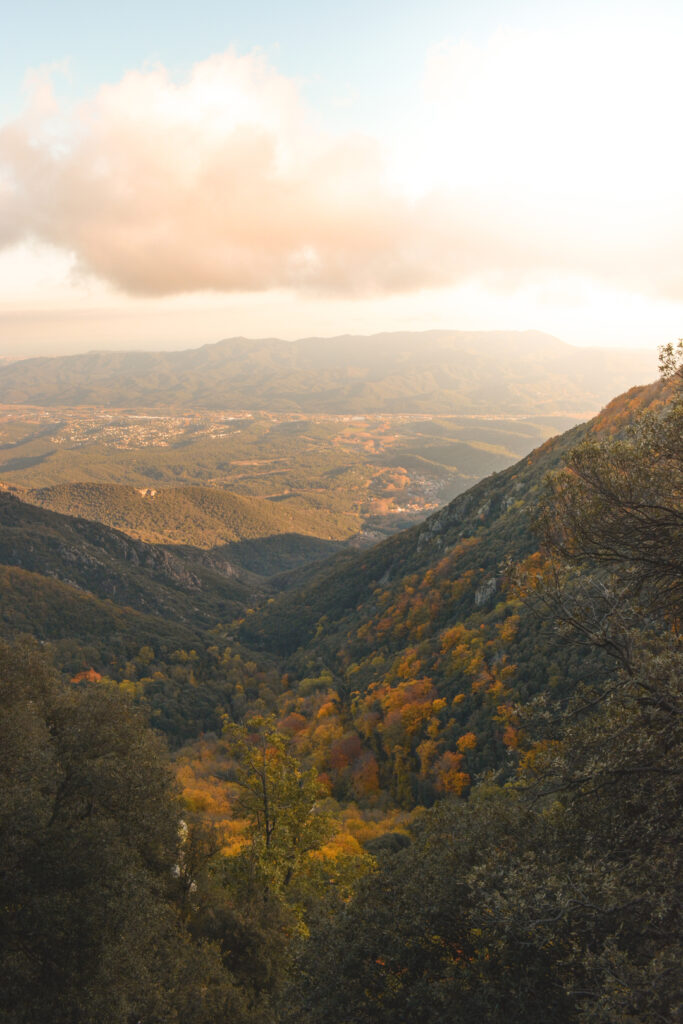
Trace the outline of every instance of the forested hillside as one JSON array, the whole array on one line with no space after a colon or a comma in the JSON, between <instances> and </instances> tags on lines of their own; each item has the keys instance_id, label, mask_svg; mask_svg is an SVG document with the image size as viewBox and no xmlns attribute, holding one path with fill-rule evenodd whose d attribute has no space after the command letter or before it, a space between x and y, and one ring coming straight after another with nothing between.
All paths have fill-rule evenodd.
<instances>
[{"instance_id":1,"label":"forested hillside","mask_svg":"<svg viewBox=\"0 0 683 1024\"><path fill-rule=\"evenodd\" d=\"M196 487L137 488L118 484L72 483L28 490L20 495L23 499L54 511L99 522L151 544L173 544L208 549L245 540L254 540L286 534L297 534L303 537L320 538L330 528L327 519L320 514L285 503L236 494L218 488Z\"/></svg>"},{"instance_id":2,"label":"forested hillside","mask_svg":"<svg viewBox=\"0 0 683 1024\"><path fill-rule=\"evenodd\" d=\"M638 379L651 377L655 369L653 356L645 351L575 348L539 332L430 332L304 339L296 342L237 338L177 353L94 352L77 356L32 359L0 366L0 403L52 406L84 406L144 409L239 409L318 413L375 413L379 412L512 414L582 412L600 407L611 395Z\"/></svg>"},{"instance_id":3,"label":"forested hillside","mask_svg":"<svg viewBox=\"0 0 683 1024\"><path fill-rule=\"evenodd\" d=\"M281 596L244 587L178 553L2 495L4 576L16 599L3 599L4 632L26 631L43 615L41 658L28 646L2 647L1 839L10 852L3 899L10 912L2 940L9 969L4 1020L39 1019L49 1003L55 1024L105 1020L342 1024L470 1021L599 1024L671 1022L680 1014L679 849L683 496L683 410L680 349L663 353L663 379L614 399L596 419L548 442L519 463L482 481L421 524L368 550L337 555ZM181 804L177 804L159 746L141 724L144 716L171 741ZM50 953L49 934L76 935L61 960ZM98 842L113 835L111 887ZM83 629L101 612L103 629ZM66 611L61 635L57 610L60 599Z\"/></svg>"},{"instance_id":4,"label":"forested hillside","mask_svg":"<svg viewBox=\"0 0 683 1024\"><path fill-rule=\"evenodd\" d=\"M535 506L545 474L559 467L570 449L588 436L609 436L623 429L648 408L657 409L666 400L661 383L634 388L608 404L598 417L545 443L514 466L486 478L420 524L359 555L352 556L332 574L324 573L319 582L300 594L296 603L285 601L269 606L246 623L242 635L252 643L288 655L310 642L324 616L326 626L317 636L330 636L334 648L343 635L347 618L357 615L366 623L379 594L384 605L405 588L407 578L416 573L412 586L428 572L433 572L442 559L448 559L448 577L457 578L460 568L471 573L470 584L453 611L457 614L490 604L498 590L504 559L518 560L536 549L537 539L531 528ZM478 600L474 593L483 584Z\"/></svg>"},{"instance_id":5,"label":"forested hillside","mask_svg":"<svg viewBox=\"0 0 683 1024\"><path fill-rule=\"evenodd\" d=\"M557 471L570 451L582 441L617 433L649 410L653 415L666 400L668 384L639 387L611 402L598 418L549 442L512 468L486 479L420 525L361 554L339 559L336 567L296 595L279 597L245 619L238 634L244 644L284 657L292 691L288 711L302 716L296 739L303 749L314 749L319 732L315 705L301 699L296 680L321 676L330 680L328 693L337 711L325 721L335 744L327 755L317 755L331 778L335 795L349 797L357 790L355 776L366 777L370 758L380 792L388 791L405 807L428 802L446 791L464 792L483 771L508 765L520 738L515 706L539 693L552 691L559 700L607 670L602 654L566 645L548 626L548 620L523 601L517 579L520 566L542 566L533 525L547 472Z\"/></svg>"},{"instance_id":6,"label":"forested hillside","mask_svg":"<svg viewBox=\"0 0 683 1024\"><path fill-rule=\"evenodd\" d=\"M551 689L516 707L518 769L508 786L483 781L466 801L445 803L423 818L409 847L382 862L378 875L367 877L350 905L317 929L304 953L304 1006L290 1020L353 1022L462 1021L676 1021L681 1011L680 827L682 674L681 619L683 612L683 379L679 368L669 406L640 415L630 432L612 439L589 437L568 455L568 468L553 475L545 485L538 520L545 564L534 564L526 575L527 600L537 616L552 613L576 644L609 654L610 666L606 679L594 674L561 700Z\"/></svg>"},{"instance_id":7,"label":"forested hillside","mask_svg":"<svg viewBox=\"0 0 683 1024\"><path fill-rule=\"evenodd\" d=\"M228 562L222 566L223 571L203 565L190 549L179 549L147 544L96 523L47 511L19 501L15 496L0 491L0 564L16 567L56 579L86 591L101 599L108 599L143 612L166 616L178 622L200 627L231 618L247 603L251 591Z\"/></svg>"}]
</instances>

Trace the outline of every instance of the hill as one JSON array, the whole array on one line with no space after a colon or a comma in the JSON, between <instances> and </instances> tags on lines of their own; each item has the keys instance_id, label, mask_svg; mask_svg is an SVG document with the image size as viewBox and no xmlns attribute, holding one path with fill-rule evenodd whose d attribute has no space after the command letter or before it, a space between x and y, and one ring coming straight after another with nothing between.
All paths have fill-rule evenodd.
<instances>
[{"instance_id":1,"label":"hill","mask_svg":"<svg viewBox=\"0 0 683 1024\"><path fill-rule=\"evenodd\" d=\"M283 722L295 717L301 750L325 771L337 799L377 799L383 792L405 808L432 801L442 786L449 756L464 742L472 744L463 755L462 778L504 765L515 730L506 717L516 701L549 688L570 693L581 681L602 671L598 656L587 657L563 646L539 618L529 615L511 588L505 567L532 557L538 545L531 528L534 504L546 473L560 466L566 453L585 436L618 432L644 409L663 402L662 384L635 389L610 404L596 419L549 441L515 465L484 480L419 525L365 551L340 553L317 569L305 563L331 549L309 550L316 539L294 534L240 540L204 549L187 545L149 544L103 525L23 503L0 493L0 565L32 573L46 599L32 608L39 636L42 621L60 618L55 581L87 596L163 619L194 633L199 662L171 662L157 650L154 673L136 668L136 693L166 715L172 698L171 735L189 738L195 725L217 729L220 706L239 718L253 706L274 712ZM197 489L197 505L182 505L187 496L170 494L168 511L204 509L207 543L216 527L214 494ZM234 664L235 640L242 653L235 684L221 684L220 703L214 696L226 664ZM125 511L151 499L115 488L111 496ZM96 653L90 660L127 685L126 667L109 668ZM286 674L282 681L255 682L266 665ZM61 636L83 636L73 615ZM369 765L376 789L363 790ZM154 622L144 643L155 645ZM210 671L209 689L205 689L201 671ZM324 705L326 722L321 731L318 717ZM103 503L110 492L94 490Z\"/></svg>"},{"instance_id":2,"label":"hill","mask_svg":"<svg viewBox=\"0 0 683 1024\"><path fill-rule=\"evenodd\" d=\"M191 550L146 544L100 524L38 508L20 501L14 495L0 492L0 566L11 566L75 587L101 600L110 600L119 605L197 628L233 618L248 602L254 591L253 581L243 578L226 562L221 571L203 564Z\"/></svg>"},{"instance_id":3,"label":"hill","mask_svg":"<svg viewBox=\"0 0 683 1024\"><path fill-rule=\"evenodd\" d=\"M291 502L275 502L260 498L235 494L219 488L199 487L166 488L134 487L120 484L66 483L50 487L30 489L21 493L22 500L56 512L99 522L151 544L176 544L203 549L289 534L314 538L323 536L329 527L328 518L313 510L298 508Z\"/></svg>"},{"instance_id":4,"label":"hill","mask_svg":"<svg viewBox=\"0 0 683 1024\"><path fill-rule=\"evenodd\" d=\"M0 565L0 636L9 637L23 634L33 636L41 642L59 644L61 651L58 662L62 668L69 668L69 658L75 658L71 669L86 668L84 657L103 656L105 661L112 656L129 657L152 638L161 650L190 647L198 642L197 632L172 620L139 611L93 595L72 584L66 583L45 574L7 565Z\"/></svg>"},{"instance_id":5,"label":"hill","mask_svg":"<svg viewBox=\"0 0 683 1024\"><path fill-rule=\"evenodd\" d=\"M0 366L0 404L20 404L135 409L232 409L316 413L426 412L431 413L496 413L519 414L586 411L600 407L618 389L655 374L655 354L644 351L578 348L538 332L429 332L310 338L297 341L231 339L178 353L98 352L60 358L34 358Z\"/></svg>"},{"instance_id":6,"label":"hill","mask_svg":"<svg viewBox=\"0 0 683 1024\"><path fill-rule=\"evenodd\" d=\"M120 524L107 517L106 522L134 531L138 520L153 532L139 535L144 539L161 538L176 519L181 523L180 542L188 542L186 512L205 521L208 532L191 528L199 545L233 535L224 526L232 522L241 537L254 538L245 532L252 513L261 532L313 534L325 540L346 540L364 529L378 539L411 524L491 472L512 464L551 434L575 424L576 416L501 417L436 417L423 415L331 416L326 415L197 413L145 415L86 409L39 410L34 407L5 407L0 412L0 484L21 492L75 484L72 507L68 490L47 491L37 499L65 512L74 511L91 519L110 515L109 500L121 514ZM121 485L147 492L175 491L174 500L162 499L164 515L123 492L87 490L84 484ZM178 488L198 487L191 510ZM270 507L258 502L241 504L229 494L268 499ZM211 499L205 491L210 486L217 494ZM228 494L221 506L220 490Z\"/></svg>"},{"instance_id":7,"label":"hill","mask_svg":"<svg viewBox=\"0 0 683 1024\"><path fill-rule=\"evenodd\" d=\"M661 402L662 385L658 383L633 389L610 402L598 416L551 439L512 466L479 482L421 523L360 554L341 556L333 570L325 571L317 582L293 600L272 603L259 614L250 618L242 633L248 641L288 656L307 643L316 632L322 616L329 622L327 629L341 636L345 615L361 617L380 593L383 604L389 595L401 590L407 577L422 576L458 547L457 566L474 573L473 582L489 582L489 600L476 599L476 586L469 587L458 612L487 604L497 591L501 564L505 558L521 559L536 549L530 518L545 474L561 465L567 452L587 436L618 432L645 408Z\"/></svg>"},{"instance_id":8,"label":"hill","mask_svg":"<svg viewBox=\"0 0 683 1024\"><path fill-rule=\"evenodd\" d=\"M545 476L561 467L567 453L585 438L616 434L646 409L657 409L666 399L664 384L635 388L611 403L592 421L547 442L519 463L482 481L421 524L357 555L343 555L304 588L270 602L243 621L238 637L246 645L284 658L290 688L280 704L283 721L296 714L298 749L310 751L331 780L335 797L346 800L369 790L386 791L404 808L431 802L440 792L463 792L483 771L505 769L517 744L516 705L542 692L567 697L580 685L603 678L607 664L598 650L585 651L565 644L548 617L531 611L520 599L512 582L512 570L537 556L538 543L531 525ZM324 730L319 717L325 707Z\"/></svg>"}]
</instances>

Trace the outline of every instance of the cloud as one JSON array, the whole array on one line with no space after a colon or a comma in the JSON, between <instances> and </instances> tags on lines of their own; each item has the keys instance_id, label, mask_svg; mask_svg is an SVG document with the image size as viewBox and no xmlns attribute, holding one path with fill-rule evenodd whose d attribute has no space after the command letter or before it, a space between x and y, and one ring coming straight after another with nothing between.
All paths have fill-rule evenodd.
<instances>
[{"instance_id":1,"label":"cloud","mask_svg":"<svg viewBox=\"0 0 683 1024\"><path fill-rule=\"evenodd\" d=\"M683 192L680 169L683 162L683 137L677 127L683 102L683 81L679 72L680 34L658 24L633 25L625 20L587 23L566 32L499 30L482 45L460 40L440 42L428 55L422 91L411 128L396 145L395 162L401 169L397 178L414 194L445 186L457 216L466 216L468 243L487 252L489 272L504 284L550 272L589 275L610 285L683 299Z\"/></svg>"},{"instance_id":2,"label":"cloud","mask_svg":"<svg viewBox=\"0 0 683 1024\"><path fill-rule=\"evenodd\" d=\"M648 118L647 103L627 123L614 81L606 87L597 71L594 39L588 83L578 72L576 51L560 59L556 42L503 33L482 48L444 43L429 56L423 101L411 121L407 116L399 168L388 163L387 147L364 135L334 135L314 120L295 82L274 71L260 55L219 54L195 66L186 81L175 83L163 67L129 73L77 107L60 107L45 78L34 78L31 100L21 116L0 128L0 247L33 238L74 254L80 273L93 275L132 295L160 296L193 291L256 292L279 288L342 296L392 294L477 280L505 290L553 271L590 275L617 285L679 297L683 294L682 205L679 186L654 195L656 155L650 152L630 185L617 176L629 125L636 135ZM594 117L584 132L581 115L590 117L592 92L599 96L598 115L609 119L612 104L619 145L606 143ZM646 143L655 147L657 134L647 130Z\"/></svg>"},{"instance_id":3,"label":"cloud","mask_svg":"<svg viewBox=\"0 0 683 1024\"><path fill-rule=\"evenodd\" d=\"M241 57L228 53L198 64L185 84L175 85L163 68L127 74L118 84L104 87L92 101L66 114L57 109L43 82L24 116L0 131L0 242L6 245L28 235L74 251L82 267L133 294L163 294L200 289L239 291L285 287L348 292L399 290L444 279L431 245L420 247L426 204L410 202L387 189L378 144L361 137L332 138L312 123L292 82L272 71L258 54Z\"/></svg>"}]
</instances>

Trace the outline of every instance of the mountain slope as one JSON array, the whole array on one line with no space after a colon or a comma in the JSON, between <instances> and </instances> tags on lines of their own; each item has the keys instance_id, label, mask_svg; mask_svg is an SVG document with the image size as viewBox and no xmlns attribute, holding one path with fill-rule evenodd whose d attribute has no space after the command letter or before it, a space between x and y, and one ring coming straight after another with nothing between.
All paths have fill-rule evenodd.
<instances>
[{"instance_id":1,"label":"mountain slope","mask_svg":"<svg viewBox=\"0 0 683 1024\"><path fill-rule=\"evenodd\" d=\"M341 634L343 617L360 617L380 587L383 597L400 589L407 578L416 574L421 579L445 556L452 559L455 548L467 542L457 557L458 568L475 573L476 587L469 587L462 607L470 610L477 605L476 590L482 583L497 577L503 558L523 558L537 548L530 521L538 491L546 473L560 466L566 453L586 436L620 430L646 408L657 408L663 403L663 384L658 383L635 388L611 401L596 418L546 442L517 464L484 479L412 529L402 532L361 554L343 555L308 589L270 605L260 613L251 617L242 632L245 640L289 656L313 636L323 615L331 621L329 629ZM497 592L490 587L490 599Z\"/></svg>"},{"instance_id":2,"label":"mountain slope","mask_svg":"<svg viewBox=\"0 0 683 1024\"><path fill-rule=\"evenodd\" d=\"M108 599L98 598L76 586L42 574L13 566L0 565L0 634L7 636L22 634L31 635L42 643L64 641L79 653L79 663L83 664L83 657L93 657L92 644L96 645L98 651L128 656L152 639L161 648L192 647L197 641L197 633L184 625L168 619L121 606Z\"/></svg>"},{"instance_id":3,"label":"mountain slope","mask_svg":"<svg viewBox=\"0 0 683 1024\"><path fill-rule=\"evenodd\" d=\"M280 709L284 722L296 721L298 749L309 752L328 777L337 800L388 791L401 806L430 803L440 792L462 793L482 772L510 768L519 737L515 706L544 691L566 698L579 686L604 678L608 665L602 652L566 645L551 621L522 603L506 569L538 557L532 522L544 476L562 466L565 455L585 437L617 432L646 409L656 410L667 400L666 385L657 384L635 389L614 401L594 420L550 441L511 468L485 479L420 525L357 556L343 556L309 585L269 604L245 619L238 634L243 643L284 657L290 688Z\"/></svg>"},{"instance_id":4,"label":"mountain slope","mask_svg":"<svg viewBox=\"0 0 683 1024\"><path fill-rule=\"evenodd\" d=\"M314 510L301 509L288 502L274 502L261 498L235 494L219 488L199 487L138 488L120 484L70 483L29 490L21 494L22 500L54 511L95 521L122 531L135 538L153 544L178 544L207 549L242 541L272 538L284 534L296 534L313 537L323 537L328 521Z\"/></svg>"},{"instance_id":5,"label":"mountain slope","mask_svg":"<svg viewBox=\"0 0 683 1024\"><path fill-rule=\"evenodd\" d=\"M539 332L431 332L302 339L298 341L232 339L177 353L95 352L70 357L28 359L0 367L0 403L126 408L267 409L274 411L343 413L398 412L527 414L563 411L581 412L601 405L619 388L654 373L654 355L646 352L576 348Z\"/></svg>"},{"instance_id":6,"label":"mountain slope","mask_svg":"<svg viewBox=\"0 0 683 1024\"><path fill-rule=\"evenodd\" d=\"M34 507L18 500L15 496L0 492L0 565L16 567L78 588L102 600L109 599L119 605L197 627L214 625L217 620L229 620L243 608L253 594L253 582L241 578L227 562L221 566L223 571L203 565L192 551L145 544L100 524Z\"/></svg>"}]
</instances>

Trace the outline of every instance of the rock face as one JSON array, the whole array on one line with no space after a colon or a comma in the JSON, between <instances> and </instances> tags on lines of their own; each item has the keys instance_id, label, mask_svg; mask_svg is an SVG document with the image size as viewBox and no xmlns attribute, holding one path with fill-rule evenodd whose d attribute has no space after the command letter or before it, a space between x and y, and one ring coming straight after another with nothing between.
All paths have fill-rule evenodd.
<instances>
[{"instance_id":1,"label":"rock face","mask_svg":"<svg viewBox=\"0 0 683 1024\"><path fill-rule=\"evenodd\" d=\"M144 543L98 523L63 515L22 502L11 494L0 492L0 564L19 568L67 583L102 599L108 599L137 610L170 617L177 621L202 620L212 623L217 619L236 613L254 591L229 567L231 579L216 567L202 562L200 551Z\"/></svg>"},{"instance_id":2,"label":"rock face","mask_svg":"<svg viewBox=\"0 0 683 1024\"><path fill-rule=\"evenodd\" d=\"M482 606L494 596L497 590L498 584L496 578L490 578L486 580L476 589L474 598L476 607Z\"/></svg>"}]
</instances>

